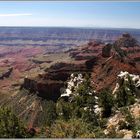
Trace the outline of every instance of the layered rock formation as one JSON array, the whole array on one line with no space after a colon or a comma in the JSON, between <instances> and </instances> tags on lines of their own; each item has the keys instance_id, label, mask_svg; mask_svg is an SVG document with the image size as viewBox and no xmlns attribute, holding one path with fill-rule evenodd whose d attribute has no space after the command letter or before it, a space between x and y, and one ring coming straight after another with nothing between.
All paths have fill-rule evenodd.
<instances>
[{"instance_id":1,"label":"layered rock formation","mask_svg":"<svg viewBox=\"0 0 140 140\"><path fill-rule=\"evenodd\" d=\"M58 63L49 68L45 74L40 74L38 77L34 78L26 77L22 86L20 87L23 88L24 88L28 90L32 93L36 93L37 95L41 97L49 100L53 100L55 101L59 98L61 94L60 92L60 88L63 87L65 82L71 74L72 73L78 72L85 73L90 72L90 69L88 69L85 63L81 64L74 64Z\"/></svg>"},{"instance_id":2,"label":"layered rock formation","mask_svg":"<svg viewBox=\"0 0 140 140\"><path fill-rule=\"evenodd\" d=\"M125 33L114 43L118 46L129 48L137 46L137 42L138 43L135 38L133 38L130 34L126 33Z\"/></svg>"},{"instance_id":3,"label":"layered rock formation","mask_svg":"<svg viewBox=\"0 0 140 140\"><path fill-rule=\"evenodd\" d=\"M94 69L93 67L93 71L92 75L94 84L97 90L100 90L105 88L109 88L113 89L115 86L116 78L120 71L126 71L130 73L137 74L139 74L140 72L140 64L139 66L140 61L136 61L134 60L140 56L139 50L140 52L140 47L138 46L136 47L134 43L131 43L131 41L134 42L132 38L129 34L125 34L120 38L117 41L107 48L107 46L106 45L103 49L102 56L100 56L99 55L97 64ZM120 42L124 45L126 41L129 45L130 42L130 47L127 48L127 46L123 46L120 44L116 43L116 42ZM129 42L129 44L127 41L128 38Z\"/></svg>"},{"instance_id":4,"label":"layered rock formation","mask_svg":"<svg viewBox=\"0 0 140 140\"><path fill-rule=\"evenodd\" d=\"M30 91L31 92L35 92L39 96L49 100L53 100L55 101L59 98L61 94L60 92L60 88L63 87L65 82L72 73L91 73L91 77L93 81L93 85L97 90L98 91L105 88L109 88L113 89L115 87L116 79L116 78L120 71L124 70L129 72L132 73L137 74L140 72L140 68L138 64L140 62L135 62L133 57L131 56L137 53L139 57L139 51L134 51L136 50L140 50L140 47L135 47L134 39L128 34L123 34L122 37L117 40L114 44L106 44L101 42L91 41L87 44L83 45L80 47L65 52L70 54L69 55L73 60L71 63L61 62L56 63L46 70L45 74L41 74L37 77L33 79L29 78L25 78L22 88L24 88ZM128 50L126 51L127 46L125 46L121 47L123 46L117 43L116 42L120 42L125 44L126 41L128 46L130 42L130 49L133 45L133 51ZM128 42L129 39L129 43Z\"/></svg>"}]
</instances>

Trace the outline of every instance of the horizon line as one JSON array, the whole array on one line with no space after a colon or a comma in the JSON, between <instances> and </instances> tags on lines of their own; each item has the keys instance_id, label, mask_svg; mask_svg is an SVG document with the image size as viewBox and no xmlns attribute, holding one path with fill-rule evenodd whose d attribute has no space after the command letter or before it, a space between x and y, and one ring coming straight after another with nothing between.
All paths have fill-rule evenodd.
<instances>
[{"instance_id":1,"label":"horizon line","mask_svg":"<svg viewBox=\"0 0 140 140\"><path fill-rule=\"evenodd\" d=\"M11 27L16 28L14 27L19 28L78 28L93 29L129 29L132 30L130 29L135 30L140 30L140 28L125 27L100 27L92 26L94 27L82 26L29 26L31 25L27 26L20 26L16 25L18 26L0 26L0 28L4 27L4 28L8 27L6 28L13 28Z\"/></svg>"}]
</instances>

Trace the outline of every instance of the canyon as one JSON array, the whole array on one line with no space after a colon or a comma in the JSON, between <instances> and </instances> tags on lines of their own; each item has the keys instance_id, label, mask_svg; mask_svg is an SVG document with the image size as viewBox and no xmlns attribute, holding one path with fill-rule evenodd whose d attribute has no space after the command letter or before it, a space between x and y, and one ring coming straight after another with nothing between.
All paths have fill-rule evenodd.
<instances>
[{"instance_id":1,"label":"canyon","mask_svg":"<svg viewBox=\"0 0 140 140\"><path fill-rule=\"evenodd\" d=\"M38 127L41 125L39 122L43 115L43 110L46 106L44 104L45 100L51 100L56 102L61 95L61 88L65 87L66 82L72 73L89 74L91 79L93 88L95 89L97 93L103 89L110 88L111 90L115 88L118 74L122 71L126 71L133 74L140 74L140 47L139 43L140 39L140 31L132 29L88 29L66 28L14 28L8 27L10 28L0 28L0 89L1 87L0 95L0 106L10 106L16 114L30 127ZM130 33L123 33L128 32Z\"/></svg>"}]
</instances>

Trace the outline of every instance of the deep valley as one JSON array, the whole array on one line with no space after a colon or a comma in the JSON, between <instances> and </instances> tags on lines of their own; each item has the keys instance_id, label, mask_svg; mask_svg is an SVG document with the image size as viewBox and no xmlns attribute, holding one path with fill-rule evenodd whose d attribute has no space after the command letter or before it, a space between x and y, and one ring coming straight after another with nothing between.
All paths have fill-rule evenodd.
<instances>
[{"instance_id":1,"label":"deep valley","mask_svg":"<svg viewBox=\"0 0 140 140\"><path fill-rule=\"evenodd\" d=\"M39 135L42 128L44 133L39 136L59 138L70 137L69 135L63 135L62 129L60 135L58 135L59 125L63 126L63 122L59 122L60 120L64 120L70 129L74 125L70 122L73 118L73 123L78 126L81 118L84 122L92 124L89 131L83 135L85 131L77 132L75 137L86 137L97 138L101 136L104 137L113 137L112 133L119 137L127 138L127 133L130 139L138 134L126 124L132 125L129 121L124 119L127 116L123 116L128 110L135 119L135 123L139 121L140 109L139 110L140 102L139 96L140 92L140 30L132 29L104 29L82 28L74 28L32 27L1 27L0 32L0 107L8 107L17 115L19 119L23 121L29 129L32 129ZM103 102L111 102L111 99L117 101L116 105L106 104ZM50 108L56 110L55 115L49 110ZM93 122L95 119L100 118L106 121L97 120ZM50 127L53 131L50 136ZM107 92L112 96L108 98ZM58 126L54 126L57 125L54 121L58 121ZM104 96L100 96L104 92ZM51 116L47 116L50 112ZM84 124L80 124L80 125L87 126ZM111 108L109 110L105 108ZM122 112L121 109L125 109ZM73 112L71 114L67 112ZM126 100L125 103L122 101ZM54 117L54 119L49 119Z\"/></svg>"}]
</instances>

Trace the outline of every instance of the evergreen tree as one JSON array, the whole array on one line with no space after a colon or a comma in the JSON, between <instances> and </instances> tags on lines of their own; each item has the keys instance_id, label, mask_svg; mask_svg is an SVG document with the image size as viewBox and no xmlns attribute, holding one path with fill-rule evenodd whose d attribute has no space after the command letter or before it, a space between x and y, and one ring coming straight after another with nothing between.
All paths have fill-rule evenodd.
<instances>
[{"instance_id":1,"label":"evergreen tree","mask_svg":"<svg viewBox=\"0 0 140 140\"><path fill-rule=\"evenodd\" d=\"M134 95L135 91L135 87L133 82L130 76L128 74L127 78L129 79L125 80L122 80L121 84L120 82L120 87L118 91L116 93L116 100L115 98L117 106L117 107L121 107L126 106L133 104L134 104L135 100L135 93Z\"/></svg>"},{"instance_id":2,"label":"evergreen tree","mask_svg":"<svg viewBox=\"0 0 140 140\"><path fill-rule=\"evenodd\" d=\"M110 116L112 112L112 107L114 106L113 97L109 91L107 90L102 91L99 95L99 103L100 107L104 108L102 110L102 117L106 117L105 118Z\"/></svg>"}]
</instances>

